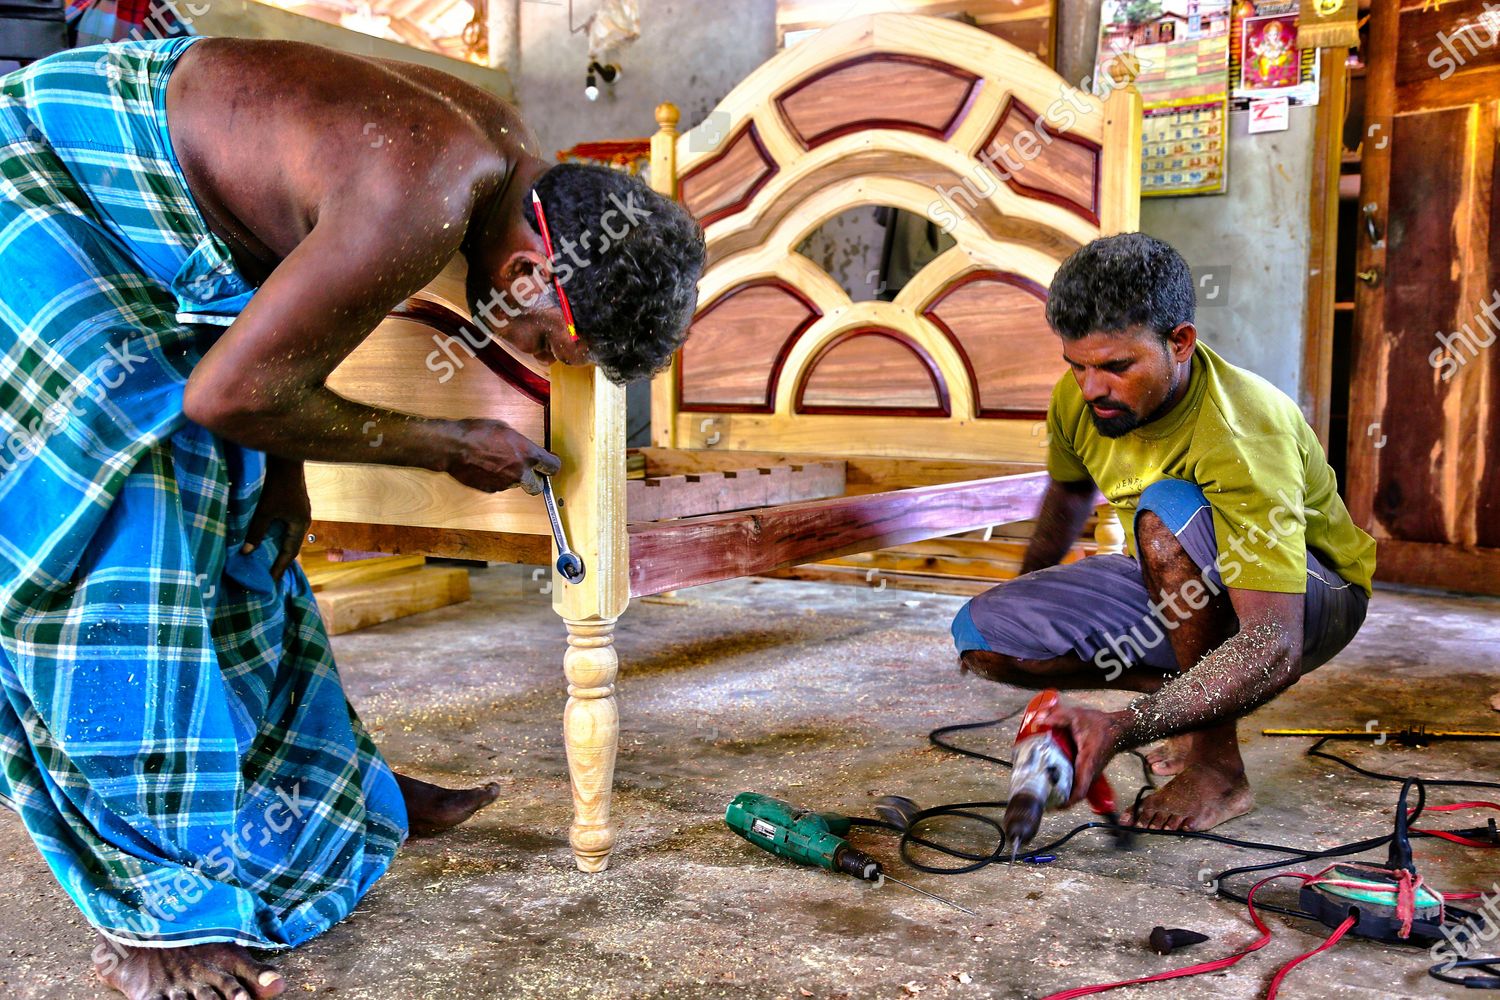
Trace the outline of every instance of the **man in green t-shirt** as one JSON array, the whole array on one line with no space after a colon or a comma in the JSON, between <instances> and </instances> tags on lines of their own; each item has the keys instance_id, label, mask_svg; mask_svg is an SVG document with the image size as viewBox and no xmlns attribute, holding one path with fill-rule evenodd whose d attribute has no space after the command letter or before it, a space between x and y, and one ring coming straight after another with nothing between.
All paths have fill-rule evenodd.
<instances>
[{"instance_id":1,"label":"man in green t-shirt","mask_svg":"<svg viewBox=\"0 0 1500 1000\"><path fill-rule=\"evenodd\" d=\"M1072 372L1057 383L1048 409L1050 484L1019 577L970 601L952 623L963 668L994 680L1031 688L1124 689L1143 693L1121 712L1061 704L1047 720L1070 732L1079 749L1070 805L1078 801L1113 755L1167 738L1151 756L1154 771L1177 775L1124 819L1152 828L1206 830L1252 809L1253 801L1237 742L1236 721L1342 650L1364 621L1374 566L1374 540L1351 522L1320 444L1293 401L1265 380L1225 361L1196 338L1192 279L1185 261L1170 245L1142 233L1097 239L1064 261L1051 285L1046 313ZM1096 487L1120 514L1130 555L1103 555L1059 566L1093 508Z\"/></svg>"}]
</instances>

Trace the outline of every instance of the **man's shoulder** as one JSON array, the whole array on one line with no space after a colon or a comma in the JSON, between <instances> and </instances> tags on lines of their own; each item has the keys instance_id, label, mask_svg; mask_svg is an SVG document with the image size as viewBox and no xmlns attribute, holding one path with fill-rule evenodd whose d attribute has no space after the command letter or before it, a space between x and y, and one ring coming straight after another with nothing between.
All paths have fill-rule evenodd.
<instances>
[{"instance_id":1,"label":"man's shoulder","mask_svg":"<svg viewBox=\"0 0 1500 1000\"><path fill-rule=\"evenodd\" d=\"M1203 410L1210 414L1212 422L1221 424L1225 433L1237 437L1255 437L1283 434L1299 437L1311 430L1300 408L1286 393L1264 377L1248 369L1232 364L1204 345L1200 345L1209 382L1202 404Z\"/></svg>"}]
</instances>

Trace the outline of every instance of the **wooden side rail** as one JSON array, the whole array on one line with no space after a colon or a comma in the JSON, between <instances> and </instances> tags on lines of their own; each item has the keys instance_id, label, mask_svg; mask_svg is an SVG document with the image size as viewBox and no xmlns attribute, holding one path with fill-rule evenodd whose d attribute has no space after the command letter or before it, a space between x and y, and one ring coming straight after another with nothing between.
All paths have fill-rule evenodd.
<instances>
[{"instance_id":1,"label":"wooden side rail","mask_svg":"<svg viewBox=\"0 0 1500 1000\"><path fill-rule=\"evenodd\" d=\"M889 492L840 497L718 515L630 525L630 596L645 596L679 588L746 576L825 558L926 539L1034 516L1048 484L1045 471Z\"/></svg>"},{"instance_id":2,"label":"wooden side rail","mask_svg":"<svg viewBox=\"0 0 1500 1000\"><path fill-rule=\"evenodd\" d=\"M437 557L535 565L550 565L552 546L551 534L535 534L322 520L314 520L309 527L309 542L313 544L356 551L395 554L417 554Z\"/></svg>"}]
</instances>

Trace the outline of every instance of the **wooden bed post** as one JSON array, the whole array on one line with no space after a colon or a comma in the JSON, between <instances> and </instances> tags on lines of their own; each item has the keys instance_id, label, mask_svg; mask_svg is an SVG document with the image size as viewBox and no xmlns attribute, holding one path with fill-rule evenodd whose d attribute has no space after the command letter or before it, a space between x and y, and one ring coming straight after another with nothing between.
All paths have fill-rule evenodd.
<instances>
[{"instance_id":1,"label":"wooden bed post","mask_svg":"<svg viewBox=\"0 0 1500 1000\"><path fill-rule=\"evenodd\" d=\"M677 198L676 157L680 112L676 105L665 101L654 110L659 129L651 140L651 164L650 181L654 190L669 198ZM675 391L678 359L675 355L669 368L652 381L652 441L655 447L668 448L676 447Z\"/></svg>"},{"instance_id":2,"label":"wooden bed post","mask_svg":"<svg viewBox=\"0 0 1500 1000\"><path fill-rule=\"evenodd\" d=\"M1117 513L1112 504L1104 503L1096 507L1094 539L1096 546L1096 554L1119 554L1125 551L1125 533Z\"/></svg>"},{"instance_id":3,"label":"wooden bed post","mask_svg":"<svg viewBox=\"0 0 1500 1000\"><path fill-rule=\"evenodd\" d=\"M1142 96L1132 84L1110 91L1104 102L1104 119L1100 235L1137 231L1139 224L1142 141Z\"/></svg>"},{"instance_id":4,"label":"wooden bed post","mask_svg":"<svg viewBox=\"0 0 1500 1000\"><path fill-rule=\"evenodd\" d=\"M570 368L559 363L551 368L551 446L563 463L554 485L569 543L585 562L586 576L577 586L554 574L554 610L565 620L569 636L563 664L570 694L562 719L574 804L570 840L578 867L587 873L605 870L614 841L610 805L619 729L615 692L618 658L613 644L615 624L628 604L628 554L625 499L625 392L593 367Z\"/></svg>"}]
</instances>

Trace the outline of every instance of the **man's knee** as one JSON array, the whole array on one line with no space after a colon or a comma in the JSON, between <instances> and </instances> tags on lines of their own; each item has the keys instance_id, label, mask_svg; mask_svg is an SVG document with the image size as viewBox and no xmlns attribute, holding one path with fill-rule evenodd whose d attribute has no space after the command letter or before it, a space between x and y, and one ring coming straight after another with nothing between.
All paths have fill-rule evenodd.
<instances>
[{"instance_id":1,"label":"man's knee","mask_svg":"<svg viewBox=\"0 0 1500 1000\"><path fill-rule=\"evenodd\" d=\"M1141 493L1134 522L1137 554L1140 561L1154 569L1165 569L1170 566L1199 572L1199 567L1178 536L1178 532L1186 530L1209 506L1201 488L1196 484L1185 480L1166 478L1151 483Z\"/></svg>"},{"instance_id":2,"label":"man's knee","mask_svg":"<svg viewBox=\"0 0 1500 1000\"><path fill-rule=\"evenodd\" d=\"M1190 568L1196 573L1197 568L1177 537L1155 511L1145 510L1140 513L1136 520L1136 543L1140 561L1159 573L1164 570Z\"/></svg>"},{"instance_id":3,"label":"man's knee","mask_svg":"<svg viewBox=\"0 0 1500 1000\"><path fill-rule=\"evenodd\" d=\"M1048 674L1044 668L1044 661L1027 660L991 651L970 649L959 653L960 668L963 672L972 673L989 680L1021 687L1045 687Z\"/></svg>"}]
</instances>

